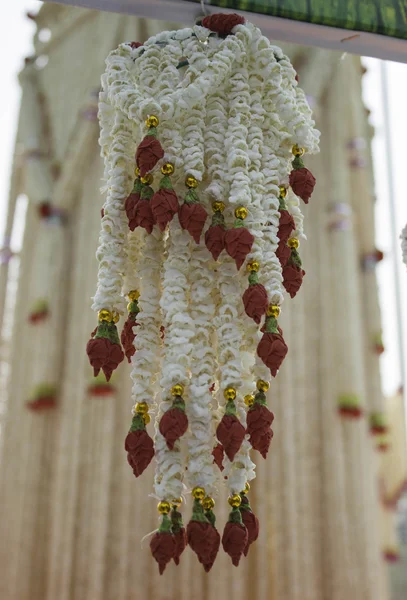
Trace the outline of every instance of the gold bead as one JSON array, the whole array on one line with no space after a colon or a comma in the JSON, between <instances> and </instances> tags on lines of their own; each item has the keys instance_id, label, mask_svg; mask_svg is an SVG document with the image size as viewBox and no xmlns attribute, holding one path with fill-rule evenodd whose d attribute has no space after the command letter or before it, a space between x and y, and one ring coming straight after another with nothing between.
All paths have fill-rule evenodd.
<instances>
[{"instance_id":1,"label":"gold bead","mask_svg":"<svg viewBox=\"0 0 407 600\"><path fill-rule=\"evenodd\" d=\"M241 499L239 494L234 494L228 498L228 502L230 506L234 508L238 508L239 507L241 503Z\"/></svg>"},{"instance_id":2,"label":"gold bead","mask_svg":"<svg viewBox=\"0 0 407 600\"><path fill-rule=\"evenodd\" d=\"M277 305L269 305L267 309L266 314L268 317L272 317L277 319L279 317L281 310L279 306Z\"/></svg>"},{"instance_id":3,"label":"gold bead","mask_svg":"<svg viewBox=\"0 0 407 600\"><path fill-rule=\"evenodd\" d=\"M188 176L185 181L185 185L189 188L195 188L198 186L198 182L196 178L192 176Z\"/></svg>"},{"instance_id":4,"label":"gold bead","mask_svg":"<svg viewBox=\"0 0 407 600\"><path fill-rule=\"evenodd\" d=\"M151 419L150 415L147 413L142 415L143 419L145 425L148 425L150 423Z\"/></svg>"},{"instance_id":5,"label":"gold bead","mask_svg":"<svg viewBox=\"0 0 407 600\"><path fill-rule=\"evenodd\" d=\"M250 261L247 265L247 270L250 271L258 272L260 267L260 265L258 261L254 260L252 261Z\"/></svg>"},{"instance_id":6,"label":"gold bead","mask_svg":"<svg viewBox=\"0 0 407 600\"><path fill-rule=\"evenodd\" d=\"M236 389L232 387L227 387L224 391L224 397L227 401L231 400L231 401L235 400L237 393L236 394Z\"/></svg>"},{"instance_id":7,"label":"gold bead","mask_svg":"<svg viewBox=\"0 0 407 600\"><path fill-rule=\"evenodd\" d=\"M182 396L184 392L184 388L183 385L179 384L175 384L171 389L171 395L174 396Z\"/></svg>"},{"instance_id":8,"label":"gold bead","mask_svg":"<svg viewBox=\"0 0 407 600\"><path fill-rule=\"evenodd\" d=\"M146 120L145 122L147 127L150 128L156 128L159 124L159 118L154 115L150 115Z\"/></svg>"},{"instance_id":9,"label":"gold bead","mask_svg":"<svg viewBox=\"0 0 407 600\"><path fill-rule=\"evenodd\" d=\"M245 486L245 488L243 492L243 493L247 495L249 492L251 488L250 489L250 485L248 481Z\"/></svg>"},{"instance_id":10,"label":"gold bead","mask_svg":"<svg viewBox=\"0 0 407 600\"><path fill-rule=\"evenodd\" d=\"M298 239L296 238L290 238L287 243L288 246L293 249L297 249L298 248L300 244Z\"/></svg>"},{"instance_id":11,"label":"gold bead","mask_svg":"<svg viewBox=\"0 0 407 600\"><path fill-rule=\"evenodd\" d=\"M279 191L280 197L284 199L287 195L287 190L285 186L279 186Z\"/></svg>"},{"instance_id":12,"label":"gold bead","mask_svg":"<svg viewBox=\"0 0 407 600\"><path fill-rule=\"evenodd\" d=\"M180 498L176 498L172 499L171 503L175 506L177 507L181 505L183 501L182 497L178 497Z\"/></svg>"},{"instance_id":13,"label":"gold bead","mask_svg":"<svg viewBox=\"0 0 407 600\"><path fill-rule=\"evenodd\" d=\"M214 508L215 504L215 502L213 498L208 496L204 498L203 502L202 500L202 505L205 511L210 510L211 510Z\"/></svg>"},{"instance_id":14,"label":"gold bead","mask_svg":"<svg viewBox=\"0 0 407 600\"><path fill-rule=\"evenodd\" d=\"M144 177L140 177L140 180L142 184L147 185L151 185L153 181L153 176L151 173L147 173Z\"/></svg>"},{"instance_id":15,"label":"gold bead","mask_svg":"<svg viewBox=\"0 0 407 600\"><path fill-rule=\"evenodd\" d=\"M113 318L113 322L117 324L120 319L120 315L117 311L113 311L112 314Z\"/></svg>"},{"instance_id":16,"label":"gold bead","mask_svg":"<svg viewBox=\"0 0 407 600\"><path fill-rule=\"evenodd\" d=\"M163 515L165 514L169 514L170 510L171 512L171 507L169 502L167 501L162 501L158 503L157 508L159 513Z\"/></svg>"},{"instance_id":17,"label":"gold bead","mask_svg":"<svg viewBox=\"0 0 407 600\"><path fill-rule=\"evenodd\" d=\"M215 212L221 212L221 213L225 210L225 206L224 202L220 201L216 201L212 203L212 210Z\"/></svg>"},{"instance_id":18,"label":"gold bead","mask_svg":"<svg viewBox=\"0 0 407 600\"><path fill-rule=\"evenodd\" d=\"M128 294L128 296L131 301L135 301L139 299L140 295L140 292L136 290L131 290Z\"/></svg>"},{"instance_id":19,"label":"gold bead","mask_svg":"<svg viewBox=\"0 0 407 600\"><path fill-rule=\"evenodd\" d=\"M135 176L138 177L139 177L140 173L140 170L137 166L135 169Z\"/></svg>"},{"instance_id":20,"label":"gold bead","mask_svg":"<svg viewBox=\"0 0 407 600\"><path fill-rule=\"evenodd\" d=\"M147 403L145 402L141 402L136 404L135 409L136 413L140 414L144 414L148 413L149 409L149 407Z\"/></svg>"},{"instance_id":21,"label":"gold bead","mask_svg":"<svg viewBox=\"0 0 407 600\"><path fill-rule=\"evenodd\" d=\"M113 318L112 313L112 312L106 309L103 309L99 311L98 316L98 320L102 322L102 321L111 322Z\"/></svg>"},{"instance_id":22,"label":"gold bead","mask_svg":"<svg viewBox=\"0 0 407 600\"><path fill-rule=\"evenodd\" d=\"M244 401L247 407L248 406L249 408L253 405L255 397L254 396L249 394L244 397Z\"/></svg>"},{"instance_id":23,"label":"gold bead","mask_svg":"<svg viewBox=\"0 0 407 600\"><path fill-rule=\"evenodd\" d=\"M193 488L192 492L192 496L196 499L200 501L202 501L203 500L205 496L205 492L204 488L200 487L201 486L197 486Z\"/></svg>"},{"instance_id":24,"label":"gold bead","mask_svg":"<svg viewBox=\"0 0 407 600\"><path fill-rule=\"evenodd\" d=\"M174 165L171 163L166 163L162 165L161 170L162 174L165 175L172 175L174 172Z\"/></svg>"},{"instance_id":25,"label":"gold bead","mask_svg":"<svg viewBox=\"0 0 407 600\"><path fill-rule=\"evenodd\" d=\"M299 147L296 143L292 148L292 152L294 156L303 156L305 152L304 148Z\"/></svg>"},{"instance_id":26,"label":"gold bead","mask_svg":"<svg viewBox=\"0 0 407 600\"><path fill-rule=\"evenodd\" d=\"M235 217L238 219L242 219L242 220L246 219L246 218L248 214L248 210L243 206L239 207L235 210Z\"/></svg>"},{"instance_id":27,"label":"gold bead","mask_svg":"<svg viewBox=\"0 0 407 600\"><path fill-rule=\"evenodd\" d=\"M269 390L270 384L267 382L263 380L258 380L256 385L257 389L261 392L266 392Z\"/></svg>"}]
</instances>

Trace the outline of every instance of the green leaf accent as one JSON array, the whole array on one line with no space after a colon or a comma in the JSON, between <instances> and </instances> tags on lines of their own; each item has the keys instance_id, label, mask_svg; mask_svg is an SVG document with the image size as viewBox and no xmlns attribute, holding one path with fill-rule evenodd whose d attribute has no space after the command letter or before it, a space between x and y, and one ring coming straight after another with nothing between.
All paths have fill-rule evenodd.
<instances>
[{"instance_id":1,"label":"green leaf accent","mask_svg":"<svg viewBox=\"0 0 407 600\"><path fill-rule=\"evenodd\" d=\"M133 314L131 315L135 315L139 314L140 310L139 306L138 305L138 301L136 300L134 301L132 301L129 306L129 313Z\"/></svg>"},{"instance_id":2,"label":"green leaf accent","mask_svg":"<svg viewBox=\"0 0 407 600\"><path fill-rule=\"evenodd\" d=\"M160 183L159 188L161 189L172 190L173 188L170 177L168 175L164 175L161 180Z\"/></svg>"},{"instance_id":3,"label":"green leaf accent","mask_svg":"<svg viewBox=\"0 0 407 600\"><path fill-rule=\"evenodd\" d=\"M164 514L162 517L162 522L159 528L159 533L167 533L172 534L172 526L171 521L168 515Z\"/></svg>"},{"instance_id":4,"label":"green leaf accent","mask_svg":"<svg viewBox=\"0 0 407 600\"><path fill-rule=\"evenodd\" d=\"M143 187L139 177L137 177L134 182L132 193L135 193L140 194L142 187Z\"/></svg>"},{"instance_id":5,"label":"green leaf accent","mask_svg":"<svg viewBox=\"0 0 407 600\"><path fill-rule=\"evenodd\" d=\"M236 416L237 414L235 403L233 400L228 400L226 404L225 411L225 415L230 416Z\"/></svg>"},{"instance_id":6,"label":"green leaf accent","mask_svg":"<svg viewBox=\"0 0 407 600\"><path fill-rule=\"evenodd\" d=\"M185 201L187 204L191 204L198 203L199 200L198 197L196 190L192 188L190 188L187 193L185 197Z\"/></svg>"},{"instance_id":7,"label":"green leaf accent","mask_svg":"<svg viewBox=\"0 0 407 600\"><path fill-rule=\"evenodd\" d=\"M279 196L279 211L287 210L287 206L284 198L281 197L283 196Z\"/></svg>"},{"instance_id":8,"label":"green leaf accent","mask_svg":"<svg viewBox=\"0 0 407 600\"><path fill-rule=\"evenodd\" d=\"M233 508L229 515L228 522L235 523L242 525L243 525L243 523L240 510L239 511L239 507L235 508Z\"/></svg>"},{"instance_id":9,"label":"green leaf accent","mask_svg":"<svg viewBox=\"0 0 407 600\"><path fill-rule=\"evenodd\" d=\"M219 226L225 227L225 222L224 215L219 211L217 211L213 213L211 225L214 226L221 225Z\"/></svg>"},{"instance_id":10,"label":"green leaf accent","mask_svg":"<svg viewBox=\"0 0 407 600\"><path fill-rule=\"evenodd\" d=\"M157 129L156 127L152 127L148 130L147 135L147 136L151 136L156 137L157 135Z\"/></svg>"},{"instance_id":11,"label":"green leaf accent","mask_svg":"<svg viewBox=\"0 0 407 600\"><path fill-rule=\"evenodd\" d=\"M172 408L177 408L184 412L185 412L185 403L184 399L180 396L176 396L173 401L172 406Z\"/></svg>"},{"instance_id":12,"label":"green leaf accent","mask_svg":"<svg viewBox=\"0 0 407 600\"><path fill-rule=\"evenodd\" d=\"M271 317L266 317L265 326L265 331L268 333L278 334L279 333L278 328L278 324L277 320L273 317L269 316Z\"/></svg>"},{"instance_id":13,"label":"green leaf accent","mask_svg":"<svg viewBox=\"0 0 407 600\"><path fill-rule=\"evenodd\" d=\"M198 499L194 499L191 521L195 521L204 523L208 523L209 522L207 518L204 513L203 507Z\"/></svg>"},{"instance_id":14,"label":"green leaf accent","mask_svg":"<svg viewBox=\"0 0 407 600\"><path fill-rule=\"evenodd\" d=\"M182 514L175 508L173 508L171 514L172 531L174 534L179 532L182 527L183 527L183 523Z\"/></svg>"},{"instance_id":15,"label":"green leaf accent","mask_svg":"<svg viewBox=\"0 0 407 600\"><path fill-rule=\"evenodd\" d=\"M120 344L117 328L114 322L110 322L102 321L98 326L97 331L93 339L102 338L106 338L110 340L114 344Z\"/></svg>"},{"instance_id":16,"label":"green leaf accent","mask_svg":"<svg viewBox=\"0 0 407 600\"><path fill-rule=\"evenodd\" d=\"M255 396L255 398L253 404L250 408L249 410L251 410L255 409L255 405L265 405L267 404L266 400L266 396L264 392L258 391Z\"/></svg>"},{"instance_id":17,"label":"green leaf accent","mask_svg":"<svg viewBox=\"0 0 407 600\"><path fill-rule=\"evenodd\" d=\"M302 262L298 252L295 248L292 248L291 250L291 254L289 259L289 263L292 264L293 264L299 268L303 267L302 266Z\"/></svg>"},{"instance_id":18,"label":"green leaf accent","mask_svg":"<svg viewBox=\"0 0 407 600\"><path fill-rule=\"evenodd\" d=\"M387 425L387 419L385 414L380 412L375 412L371 414L369 418L370 425L373 426L386 427Z\"/></svg>"},{"instance_id":19,"label":"green leaf accent","mask_svg":"<svg viewBox=\"0 0 407 600\"><path fill-rule=\"evenodd\" d=\"M136 413L133 417L131 426L129 431L131 432L136 431L145 430L145 425L144 420L141 414Z\"/></svg>"},{"instance_id":20,"label":"green leaf accent","mask_svg":"<svg viewBox=\"0 0 407 600\"><path fill-rule=\"evenodd\" d=\"M152 187L148 185L142 185L140 196L141 199L147 200L149 201L152 197L154 195L154 191Z\"/></svg>"},{"instance_id":21,"label":"green leaf accent","mask_svg":"<svg viewBox=\"0 0 407 600\"><path fill-rule=\"evenodd\" d=\"M237 218L236 219L234 223L234 228L246 227L243 219Z\"/></svg>"},{"instance_id":22,"label":"green leaf accent","mask_svg":"<svg viewBox=\"0 0 407 600\"><path fill-rule=\"evenodd\" d=\"M248 278L249 282L250 285L254 285L258 283L259 282L258 273L255 271L251 271Z\"/></svg>"},{"instance_id":23,"label":"green leaf accent","mask_svg":"<svg viewBox=\"0 0 407 600\"><path fill-rule=\"evenodd\" d=\"M216 524L216 517L212 509L208 509L210 510L205 511L205 515L207 519L211 524L214 528Z\"/></svg>"},{"instance_id":24,"label":"green leaf accent","mask_svg":"<svg viewBox=\"0 0 407 600\"><path fill-rule=\"evenodd\" d=\"M359 397L355 394L342 394L338 399L338 404L343 407L359 407L361 403Z\"/></svg>"},{"instance_id":25,"label":"green leaf accent","mask_svg":"<svg viewBox=\"0 0 407 600\"><path fill-rule=\"evenodd\" d=\"M305 166L301 156L296 156L292 162L293 169L297 169L304 168L304 166Z\"/></svg>"}]
</instances>

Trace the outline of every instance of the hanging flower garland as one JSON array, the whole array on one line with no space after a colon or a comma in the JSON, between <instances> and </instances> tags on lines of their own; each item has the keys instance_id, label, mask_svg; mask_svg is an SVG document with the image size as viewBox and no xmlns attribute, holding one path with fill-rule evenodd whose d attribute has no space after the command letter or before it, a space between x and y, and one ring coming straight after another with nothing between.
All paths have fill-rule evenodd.
<instances>
[{"instance_id":1,"label":"hanging flower garland","mask_svg":"<svg viewBox=\"0 0 407 600\"><path fill-rule=\"evenodd\" d=\"M247 498L255 468L249 453L253 447L265 458L273 435L271 427L274 418L265 401L271 378L276 376L288 351L278 320L285 290L294 297L304 277L298 249L300 238L305 238L299 197L307 204L316 181L304 163L304 153L317 151L319 136L289 60L252 25L238 15L211 15L192 28L160 33L142 44L123 44L108 56L99 102L100 142L105 165L105 201L98 252L99 276L93 307L100 320L86 348L96 375L102 369L107 379L125 357L131 362L133 418L125 443L128 460L137 478L154 457L156 461L155 492L161 521L149 544L161 574L172 559L177 565L188 542L207 572L211 569L221 544L236 566L258 536L259 524ZM215 502L221 469L227 483L231 511L221 537L216 525ZM180 509L185 485L192 490L192 514L186 527ZM119 339L117 324L128 302L127 317ZM156 417L154 441L146 429L152 414Z\"/></svg>"}]
</instances>

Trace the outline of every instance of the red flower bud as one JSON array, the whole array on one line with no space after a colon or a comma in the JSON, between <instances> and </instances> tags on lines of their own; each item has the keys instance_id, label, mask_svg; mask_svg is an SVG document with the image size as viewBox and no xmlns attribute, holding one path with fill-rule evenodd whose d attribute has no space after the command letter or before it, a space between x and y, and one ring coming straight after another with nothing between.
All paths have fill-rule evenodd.
<instances>
[{"instance_id":1,"label":"red flower bud","mask_svg":"<svg viewBox=\"0 0 407 600\"><path fill-rule=\"evenodd\" d=\"M186 433L188 426L188 419L184 411L176 406L169 409L161 418L159 426L159 430L161 434L166 440L168 448L172 450L176 441Z\"/></svg>"},{"instance_id":2,"label":"red flower bud","mask_svg":"<svg viewBox=\"0 0 407 600\"><path fill-rule=\"evenodd\" d=\"M188 544L195 553L196 553L200 563L204 565L205 570L209 570L214 562L219 547L220 539L219 533L217 531L209 522L204 522L191 520L188 524L187 529L187 538Z\"/></svg>"},{"instance_id":3,"label":"red flower bud","mask_svg":"<svg viewBox=\"0 0 407 600\"><path fill-rule=\"evenodd\" d=\"M134 354L136 350L134 342L136 335L133 330L134 327L140 325L135 321L136 316L130 313L124 324L121 334L121 343L128 361L130 364L131 358Z\"/></svg>"},{"instance_id":4,"label":"red flower bud","mask_svg":"<svg viewBox=\"0 0 407 600\"><path fill-rule=\"evenodd\" d=\"M228 254L235 260L237 268L240 269L251 249L254 241L254 236L244 227L236 227L225 232L225 248Z\"/></svg>"},{"instance_id":5,"label":"red flower bud","mask_svg":"<svg viewBox=\"0 0 407 600\"><path fill-rule=\"evenodd\" d=\"M218 443L214 448L212 452L213 460L214 458L213 462L217 465L221 472L224 470L223 462L224 454L224 450L222 444Z\"/></svg>"},{"instance_id":6,"label":"red flower bud","mask_svg":"<svg viewBox=\"0 0 407 600\"><path fill-rule=\"evenodd\" d=\"M284 267L287 263L289 259L291 254L291 250L290 248L285 241L281 242L280 242L278 246L276 251L276 255L279 260L282 267Z\"/></svg>"},{"instance_id":7,"label":"red flower bud","mask_svg":"<svg viewBox=\"0 0 407 600\"><path fill-rule=\"evenodd\" d=\"M112 373L122 361L124 358L124 354L119 344L112 343L109 339L100 337L98 338L93 338L89 340L86 349L89 359L91 365L94 369L94 376L96 377L102 368L107 381L109 381Z\"/></svg>"},{"instance_id":8,"label":"red flower bud","mask_svg":"<svg viewBox=\"0 0 407 600\"><path fill-rule=\"evenodd\" d=\"M136 153L136 159L137 165L140 171L140 176L143 177L154 168L158 161L164 157L164 151L159 141L155 137L154 135L147 135L138 146Z\"/></svg>"},{"instance_id":9,"label":"red flower bud","mask_svg":"<svg viewBox=\"0 0 407 600\"><path fill-rule=\"evenodd\" d=\"M225 230L223 226L219 225L209 227L205 234L205 243L215 262L225 247Z\"/></svg>"},{"instance_id":10,"label":"red flower bud","mask_svg":"<svg viewBox=\"0 0 407 600\"><path fill-rule=\"evenodd\" d=\"M140 201L140 195L137 193L131 193L127 198L125 204L125 209L126 213L129 223L129 227L132 232L139 225L136 221L137 217L137 206Z\"/></svg>"},{"instance_id":11,"label":"red flower bud","mask_svg":"<svg viewBox=\"0 0 407 600\"><path fill-rule=\"evenodd\" d=\"M266 458L273 433L270 427L274 419L273 413L264 405L255 402L253 406L249 410L247 414L247 431L250 436L249 441L254 450L259 451L264 458Z\"/></svg>"},{"instance_id":12,"label":"red flower bud","mask_svg":"<svg viewBox=\"0 0 407 600\"><path fill-rule=\"evenodd\" d=\"M257 353L264 363L270 370L273 377L275 377L288 351L288 348L281 334L264 332L257 349Z\"/></svg>"},{"instance_id":13,"label":"red flower bud","mask_svg":"<svg viewBox=\"0 0 407 600\"><path fill-rule=\"evenodd\" d=\"M234 27L240 24L244 24L245 20L243 16L234 13L228 14L215 13L215 14L204 17L202 21L202 26L216 33L221 36L226 36L232 33Z\"/></svg>"},{"instance_id":14,"label":"red flower bud","mask_svg":"<svg viewBox=\"0 0 407 600\"><path fill-rule=\"evenodd\" d=\"M298 266L293 263L289 263L284 266L283 271L283 284L287 292L290 294L291 298L294 298L299 289L300 289L305 272L302 268Z\"/></svg>"},{"instance_id":15,"label":"red flower bud","mask_svg":"<svg viewBox=\"0 0 407 600\"><path fill-rule=\"evenodd\" d=\"M308 169L304 167L292 170L289 177L289 183L294 193L301 198L307 204L311 196L316 183L316 179Z\"/></svg>"},{"instance_id":16,"label":"red flower bud","mask_svg":"<svg viewBox=\"0 0 407 600\"><path fill-rule=\"evenodd\" d=\"M153 216L161 231L164 231L168 223L172 220L174 215L178 212L179 207L177 195L173 189L168 189L162 188L155 193L151 200L151 208Z\"/></svg>"},{"instance_id":17,"label":"red flower bud","mask_svg":"<svg viewBox=\"0 0 407 600\"><path fill-rule=\"evenodd\" d=\"M204 207L198 203L184 203L178 213L179 220L181 227L189 232L197 244L198 244L208 215Z\"/></svg>"},{"instance_id":18,"label":"red flower bud","mask_svg":"<svg viewBox=\"0 0 407 600\"><path fill-rule=\"evenodd\" d=\"M248 533L245 526L236 522L228 521L225 526L222 538L222 545L225 552L231 557L233 565L238 567L242 554L243 554L248 542Z\"/></svg>"},{"instance_id":19,"label":"red flower bud","mask_svg":"<svg viewBox=\"0 0 407 600\"><path fill-rule=\"evenodd\" d=\"M216 431L216 435L230 461L232 462L243 441L246 433L245 429L236 416L225 414L218 426Z\"/></svg>"},{"instance_id":20,"label":"red flower bud","mask_svg":"<svg viewBox=\"0 0 407 600\"><path fill-rule=\"evenodd\" d=\"M129 464L133 470L133 474L137 477L141 475L150 463L154 455L154 446L153 441L145 429L139 429L141 430L131 431L127 434L125 441L125 449L127 452L127 459Z\"/></svg>"},{"instance_id":21,"label":"red flower bud","mask_svg":"<svg viewBox=\"0 0 407 600\"><path fill-rule=\"evenodd\" d=\"M287 242L291 235L291 234L295 229L295 223L293 217L288 210L282 209L280 213L279 227L277 235L281 243L282 242Z\"/></svg>"},{"instance_id":22,"label":"red flower bud","mask_svg":"<svg viewBox=\"0 0 407 600\"><path fill-rule=\"evenodd\" d=\"M246 314L258 324L260 323L262 316L267 312L268 302L267 292L263 285L256 283L258 284L251 285L246 289L243 295L243 301Z\"/></svg>"},{"instance_id":23,"label":"red flower bud","mask_svg":"<svg viewBox=\"0 0 407 600\"><path fill-rule=\"evenodd\" d=\"M250 545L255 542L258 538L259 532L259 521L258 519L251 509L248 498L242 494L241 501L240 510L241 516L243 523L246 528L248 535L248 541L246 546L244 550L244 555L247 556L249 549Z\"/></svg>"},{"instance_id":24,"label":"red flower bud","mask_svg":"<svg viewBox=\"0 0 407 600\"><path fill-rule=\"evenodd\" d=\"M175 550L175 541L174 537L171 533L167 532L161 532L159 531L155 533L150 542L150 548L153 556L157 562L159 566L159 572L161 576L164 571L167 564L171 561L174 556Z\"/></svg>"}]
</instances>

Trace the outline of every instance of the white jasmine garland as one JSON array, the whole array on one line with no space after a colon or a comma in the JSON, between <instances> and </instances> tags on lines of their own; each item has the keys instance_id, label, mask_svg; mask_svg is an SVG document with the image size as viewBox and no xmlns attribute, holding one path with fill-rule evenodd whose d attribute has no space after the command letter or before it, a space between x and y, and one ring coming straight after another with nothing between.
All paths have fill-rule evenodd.
<instances>
[{"instance_id":1,"label":"white jasmine garland","mask_svg":"<svg viewBox=\"0 0 407 600\"><path fill-rule=\"evenodd\" d=\"M407 223L406 225L403 229L400 236L401 242L402 256L404 264L407 266Z\"/></svg>"}]
</instances>

